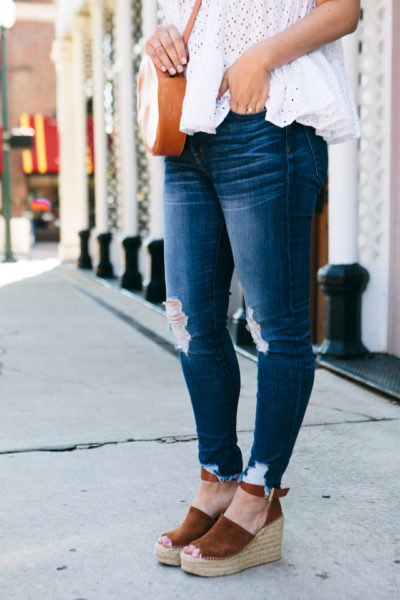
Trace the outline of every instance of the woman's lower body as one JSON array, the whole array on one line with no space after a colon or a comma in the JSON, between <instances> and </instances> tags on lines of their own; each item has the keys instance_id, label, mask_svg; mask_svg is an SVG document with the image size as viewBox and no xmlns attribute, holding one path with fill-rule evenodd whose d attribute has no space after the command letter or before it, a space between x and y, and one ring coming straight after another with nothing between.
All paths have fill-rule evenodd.
<instances>
[{"instance_id":1,"label":"woman's lower body","mask_svg":"<svg viewBox=\"0 0 400 600\"><path fill-rule=\"evenodd\" d=\"M314 381L314 362L309 325L310 251L312 219L317 198L326 177L327 165L326 141L316 135L314 129L295 123L281 129L266 121L264 111L253 115L240 115L230 112L214 135L199 133L189 136L181 157L167 157L165 168L165 255L167 290L166 310L180 353L182 367L193 407L198 435L200 465L223 482L238 480L264 487L266 493L281 486L282 476L288 464L308 403ZM248 326L258 350L258 388L254 439L249 462L243 471L242 455L237 443L236 420L240 388L240 375L236 355L227 328L227 314L231 280L235 266L247 306Z\"/></svg>"}]
</instances>

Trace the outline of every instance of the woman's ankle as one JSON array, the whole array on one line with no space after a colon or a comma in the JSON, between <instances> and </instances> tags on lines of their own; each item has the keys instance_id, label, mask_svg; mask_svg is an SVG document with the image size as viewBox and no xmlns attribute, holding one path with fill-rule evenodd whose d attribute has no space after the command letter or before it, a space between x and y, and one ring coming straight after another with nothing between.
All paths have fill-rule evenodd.
<instances>
[{"instance_id":1,"label":"woman's ankle","mask_svg":"<svg viewBox=\"0 0 400 600\"><path fill-rule=\"evenodd\" d=\"M212 516L216 516L225 511L231 502L236 492L239 483L235 480L230 482L209 482L201 481L199 489L192 503L193 506Z\"/></svg>"},{"instance_id":2,"label":"woman's ankle","mask_svg":"<svg viewBox=\"0 0 400 600\"><path fill-rule=\"evenodd\" d=\"M225 513L225 516L240 525L254 534L264 525L268 507L268 503L265 498L257 497L249 494L239 487Z\"/></svg>"}]
</instances>

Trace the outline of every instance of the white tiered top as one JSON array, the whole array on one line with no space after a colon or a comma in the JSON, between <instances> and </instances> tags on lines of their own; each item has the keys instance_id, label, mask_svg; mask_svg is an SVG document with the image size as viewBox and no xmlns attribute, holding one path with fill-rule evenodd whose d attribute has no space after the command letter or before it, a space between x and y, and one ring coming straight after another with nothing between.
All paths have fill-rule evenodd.
<instances>
[{"instance_id":1,"label":"white tiered top","mask_svg":"<svg viewBox=\"0 0 400 600\"><path fill-rule=\"evenodd\" d=\"M217 127L229 112L230 100L228 91L220 100L216 99L224 73L248 47L287 28L315 9L315 0L204 0L189 40L190 61L186 71L187 87L181 122L181 130L189 134L197 132L215 133ZM301 124L313 126L328 143L336 143L359 136L359 123L352 91L345 72L341 40L325 45L316 50L271 71L270 94L266 104L266 119L281 128L296 120ZM167 23L175 24L182 34L196 0L160 0Z\"/></svg>"}]
</instances>

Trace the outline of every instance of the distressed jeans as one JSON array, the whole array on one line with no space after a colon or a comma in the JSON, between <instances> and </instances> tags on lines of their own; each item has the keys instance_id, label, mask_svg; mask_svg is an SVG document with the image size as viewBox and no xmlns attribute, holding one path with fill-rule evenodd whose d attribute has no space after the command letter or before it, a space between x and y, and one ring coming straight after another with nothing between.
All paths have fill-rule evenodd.
<instances>
[{"instance_id":1,"label":"distressed jeans","mask_svg":"<svg viewBox=\"0 0 400 600\"><path fill-rule=\"evenodd\" d=\"M281 486L281 478L288 464L308 403L314 380L314 358L311 344L309 319L311 226L316 201L327 174L327 143L311 128L294 122L283 129L265 121L265 111L249 115L240 115L231 111L214 134L198 133L188 137L181 157L166 157L164 206L165 228L165 257L167 292L166 312L180 352L181 364L193 407L199 444L199 459L202 466L227 481L236 478L264 486L266 491ZM235 265L246 303L248 326L258 350L258 384L254 439L249 462L244 471L236 430L237 411L240 389L240 373L237 359L227 327L227 314L231 280Z\"/></svg>"}]
</instances>

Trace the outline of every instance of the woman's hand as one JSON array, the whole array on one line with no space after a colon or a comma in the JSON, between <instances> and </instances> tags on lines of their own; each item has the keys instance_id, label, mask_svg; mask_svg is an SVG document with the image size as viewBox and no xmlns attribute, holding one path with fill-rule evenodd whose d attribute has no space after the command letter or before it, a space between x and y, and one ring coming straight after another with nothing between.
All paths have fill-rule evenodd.
<instances>
[{"instance_id":1,"label":"woman's hand","mask_svg":"<svg viewBox=\"0 0 400 600\"><path fill-rule=\"evenodd\" d=\"M187 62L188 58L187 52L180 34L177 28L174 25L158 26L156 32L145 42L145 52L152 60L155 66L164 72L168 71L170 75L176 75L177 72L182 73Z\"/></svg>"},{"instance_id":2,"label":"woman's hand","mask_svg":"<svg viewBox=\"0 0 400 600\"><path fill-rule=\"evenodd\" d=\"M257 44L247 50L226 72L222 81L218 96L219 99L229 88L230 92L230 108L235 112L242 114L249 112L260 112L265 106L269 93L270 78L269 71L265 68L264 63L257 50Z\"/></svg>"},{"instance_id":3,"label":"woman's hand","mask_svg":"<svg viewBox=\"0 0 400 600\"><path fill-rule=\"evenodd\" d=\"M250 107L255 112L263 109L269 93L269 72L298 58L325 44L336 40L356 30L360 12L360 0L316 0L316 8L307 15L283 31L271 37L258 42L249 48L225 73L218 96L219 99L229 88L231 95L231 107L234 112L246 113Z\"/></svg>"}]
</instances>

